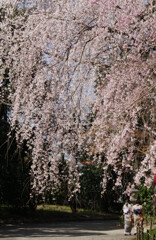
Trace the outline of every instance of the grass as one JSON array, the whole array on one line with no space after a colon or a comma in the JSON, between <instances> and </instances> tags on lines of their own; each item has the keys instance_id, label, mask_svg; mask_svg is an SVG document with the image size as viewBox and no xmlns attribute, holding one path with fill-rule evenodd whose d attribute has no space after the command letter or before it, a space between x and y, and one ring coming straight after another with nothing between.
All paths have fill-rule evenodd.
<instances>
[{"instance_id":1,"label":"grass","mask_svg":"<svg viewBox=\"0 0 156 240\"><path fill-rule=\"evenodd\" d=\"M61 212L72 213L71 208L69 206L53 205L38 205L37 207L37 211L47 211L52 212L50 211L57 212ZM79 215L85 215L96 216L96 215L100 216L104 215L104 213L90 210L85 210L87 209L78 208L76 214Z\"/></svg>"},{"instance_id":2,"label":"grass","mask_svg":"<svg viewBox=\"0 0 156 240\"><path fill-rule=\"evenodd\" d=\"M98 212L84 209L78 209L76 213L72 213L72 212L69 206L51 205L38 205L36 210L30 210L29 208L25 208L17 209L5 206L0 206L0 213L1 211L0 218L0 223L4 223L21 222L32 222L39 223L63 221L75 221L84 220L105 219L113 219L118 218L118 215Z\"/></svg>"},{"instance_id":3,"label":"grass","mask_svg":"<svg viewBox=\"0 0 156 240\"><path fill-rule=\"evenodd\" d=\"M155 228L151 230L149 230L149 237L150 235L149 240L153 240L154 238L153 237L154 233L156 237L156 228ZM144 240L148 239L147 238L147 233L144 233Z\"/></svg>"},{"instance_id":4,"label":"grass","mask_svg":"<svg viewBox=\"0 0 156 240\"><path fill-rule=\"evenodd\" d=\"M66 206L54 205L38 205L36 210L39 211L47 211L52 212L50 211L61 212L67 212L71 213L71 211L70 207Z\"/></svg>"}]
</instances>

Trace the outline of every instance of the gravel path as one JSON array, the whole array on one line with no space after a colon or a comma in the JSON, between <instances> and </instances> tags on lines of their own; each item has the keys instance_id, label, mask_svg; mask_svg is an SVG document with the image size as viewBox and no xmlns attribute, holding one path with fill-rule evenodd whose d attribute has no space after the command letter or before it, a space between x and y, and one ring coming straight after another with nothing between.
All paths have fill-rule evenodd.
<instances>
[{"instance_id":1,"label":"gravel path","mask_svg":"<svg viewBox=\"0 0 156 240\"><path fill-rule=\"evenodd\" d=\"M0 226L0 239L11 240L74 240L72 239L79 240L123 240L128 239L126 240L134 239L134 236L128 237L124 235L124 230L118 227L118 222L119 221L114 220L103 221L91 221L73 222L45 224L30 224L11 225L11 224Z\"/></svg>"}]
</instances>

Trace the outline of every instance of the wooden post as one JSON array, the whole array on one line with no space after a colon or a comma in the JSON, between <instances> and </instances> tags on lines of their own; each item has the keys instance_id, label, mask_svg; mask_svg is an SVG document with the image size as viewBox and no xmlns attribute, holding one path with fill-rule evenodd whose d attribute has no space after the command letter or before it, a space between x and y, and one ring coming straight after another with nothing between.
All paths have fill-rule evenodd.
<instances>
[{"instance_id":1,"label":"wooden post","mask_svg":"<svg viewBox=\"0 0 156 240\"><path fill-rule=\"evenodd\" d=\"M141 240L144 240L144 236L143 225L143 220L141 223Z\"/></svg>"},{"instance_id":2,"label":"wooden post","mask_svg":"<svg viewBox=\"0 0 156 240\"><path fill-rule=\"evenodd\" d=\"M139 240L139 229L137 224L137 228L136 239Z\"/></svg>"},{"instance_id":3,"label":"wooden post","mask_svg":"<svg viewBox=\"0 0 156 240\"><path fill-rule=\"evenodd\" d=\"M140 237L140 232L141 234L140 228L138 223L137 228L137 240L141 240Z\"/></svg>"},{"instance_id":4,"label":"wooden post","mask_svg":"<svg viewBox=\"0 0 156 240\"><path fill-rule=\"evenodd\" d=\"M147 240L149 240L149 230L147 230Z\"/></svg>"}]
</instances>

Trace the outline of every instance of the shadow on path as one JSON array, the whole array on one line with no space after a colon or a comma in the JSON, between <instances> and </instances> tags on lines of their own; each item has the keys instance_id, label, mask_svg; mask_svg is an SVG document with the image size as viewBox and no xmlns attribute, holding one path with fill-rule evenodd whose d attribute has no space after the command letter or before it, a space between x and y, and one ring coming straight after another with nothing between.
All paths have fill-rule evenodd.
<instances>
[{"instance_id":1,"label":"shadow on path","mask_svg":"<svg viewBox=\"0 0 156 240\"><path fill-rule=\"evenodd\" d=\"M117 220L111 220L107 221L93 221L73 222L45 224L29 224L11 225L6 225L0 226L0 238L8 238L27 237L31 238L48 237L62 237L64 236L69 237L84 236L105 235L107 234L103 231L119 229Z\"/></svg>"}]
</instances>

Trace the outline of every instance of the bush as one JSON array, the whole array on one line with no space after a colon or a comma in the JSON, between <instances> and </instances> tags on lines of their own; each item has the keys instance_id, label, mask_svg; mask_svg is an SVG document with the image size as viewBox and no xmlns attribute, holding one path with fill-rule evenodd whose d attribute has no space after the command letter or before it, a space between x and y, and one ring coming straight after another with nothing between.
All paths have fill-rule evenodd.
<instances>
[{"instance_id":1,"label":"bush","mask_svg":"<svg viewBox=\"0 0 156 240\"><path fill-rule=\"evenodd\" d=\"M139 189L139 193L138 196L140 199L141 203L143 206L144 214L147 215L152 216L153 214L153 206L152 199L153 191L152 187L150 188L144 187L146 186L141 185Z\"/></svg>"}]
</instances>

